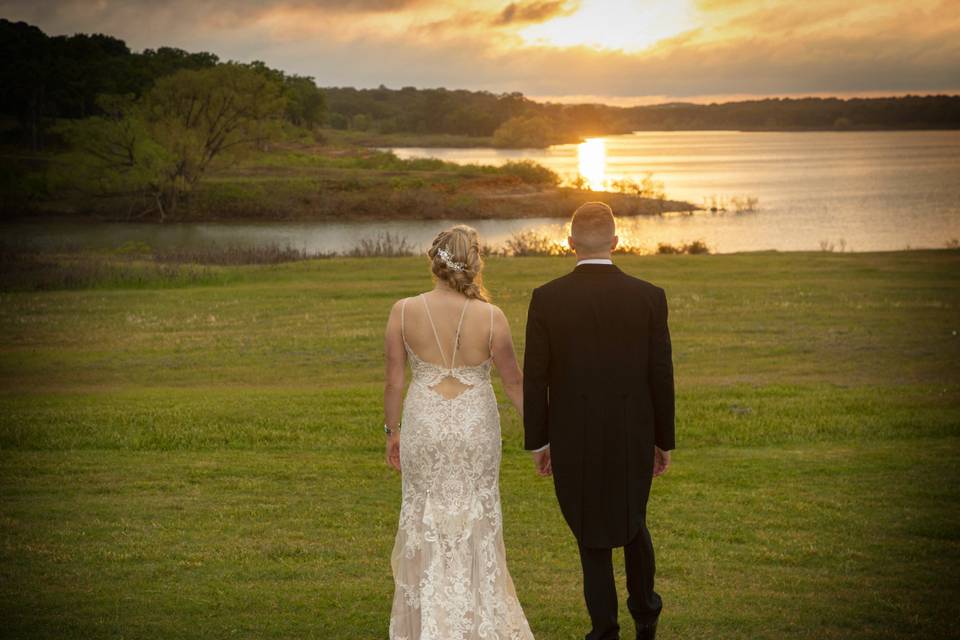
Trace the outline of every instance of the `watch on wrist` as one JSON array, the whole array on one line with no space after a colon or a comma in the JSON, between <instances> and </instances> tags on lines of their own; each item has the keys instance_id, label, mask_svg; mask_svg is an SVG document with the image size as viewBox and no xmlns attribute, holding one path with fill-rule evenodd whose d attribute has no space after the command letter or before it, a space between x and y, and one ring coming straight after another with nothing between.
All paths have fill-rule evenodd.
<instances>
[{"instance_id":1,"label":"watch on wrist","mask_svg":"<svg viewBox=\"0 0 960 640\"><path fill-rule=\"evenodd\" d=\"M399 431L400 425L399 423L396 428L392 429L385 423L384 424L384 433L387 435L391 435L396 431L394 430Z\"/></svg>"}]
</instances>

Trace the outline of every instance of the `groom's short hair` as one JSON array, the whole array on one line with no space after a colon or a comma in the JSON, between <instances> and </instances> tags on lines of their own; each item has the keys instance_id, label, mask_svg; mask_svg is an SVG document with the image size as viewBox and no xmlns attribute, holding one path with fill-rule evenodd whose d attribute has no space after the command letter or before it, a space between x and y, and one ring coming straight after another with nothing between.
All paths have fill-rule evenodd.
<instances>
[{"instance_id":1,"label":"groom's short hair","mask_svg":"<svg viewBox=\"0 0 960 640\"><path fill-rule=\"evenodd\" d=\"M614 216L612 210L607 204L597 201L591 201L583 204L574 211L571 221L571 236L578 250L582 253L602 252L608 250L616 232Z\"/></svg>"}]
</instances>

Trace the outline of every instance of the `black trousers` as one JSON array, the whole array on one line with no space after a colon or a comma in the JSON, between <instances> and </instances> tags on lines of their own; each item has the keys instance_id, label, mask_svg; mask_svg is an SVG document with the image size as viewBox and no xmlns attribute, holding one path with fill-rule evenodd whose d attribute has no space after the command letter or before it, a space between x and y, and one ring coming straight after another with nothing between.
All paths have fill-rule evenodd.
<instances>
[{"instance_id":1,"label":"black trousers","mask_svg":"<svg viewBox=\"0 0 960 640\"><path fill-rule=\"evenodd\" d=\"M592 625L592 631L586 636L586 640L614 640L619 638L618 609L617 591L614 578L611 548L590 548L579 545L583 575L585 600ZM662 608L662 600L654 590L655 559L651 537L645 523L635 538L623 547L628 597L627 602L628 608L634 620L644 624L655 621Z\"/></svg>"}]
</instances>

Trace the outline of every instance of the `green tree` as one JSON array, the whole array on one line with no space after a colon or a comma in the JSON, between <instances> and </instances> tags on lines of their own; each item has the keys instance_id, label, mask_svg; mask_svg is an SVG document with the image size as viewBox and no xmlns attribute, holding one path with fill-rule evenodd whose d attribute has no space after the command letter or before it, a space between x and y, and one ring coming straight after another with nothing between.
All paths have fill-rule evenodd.
<instances>
[{"instance_id":1,"label":"green tree","mask_svg":"<svg viewBox=\"0 0 960 640\"><path fill-rule=\"evenodd\" d=\"M229 163L258 147L278 130L286 105L282 82L253 65L226 63L210 68L178 71L157 81L151 90L137 102L130 97L101 97L100 105L108 115L69 123L63 126L64 135L76 148L83 171L75 172L75 179L85 189L95 185L102 194L128 195L138 193L151 197L161 222L176 211L183 197L191 191L214 163Z\"/></svg>"},{"instance_id":2,"label":"green tree","mask_svg":"<svg viewBox=\"0 0 960 640\"><path fill-rule=\"evenodd\" d=\"M80 120L64 120L53 129L68 142L72 149L55 167L52 176L53 182L62 183L92 197L125 195L131 206L128 217L139 217L154 210L165 211L161 201L165 188L165 173L174 160L167 150L153 139L132 94L97 96L96 103L103 115ZM132 208L137 201L143 205L136 213Z\"/></svg>"},{"instance_id":3,"label":"green tree","mask_svg":"<svg viewBox=\"0 0 960 640\"><path fill-rule=\"evenodd\" d=\"M183 70L160 79L144 97L143 109L152 137L169 152L172 162L166 167L163 198L159 199L161 217L176 210L181 195L190 191L215 161L233 161L258 146L275 131L284 112L286 101L281 83L251 66L230 62L209 69Z\"/></svg>"},{"instance_id":4,"label":"green tree","mask_svg":"<svg viewBox=\"0 0 960 640\"><path fill-rule=\"evenodd\" d=\"M351 129L359 131L367 131L370 127L370 122L371 120L369 116L361 113L354 116L351 120Z\"/></svg>"},{"instance_id":5,"label":"green tree","mask_svg":"<svg viewBox=\"0 0 960 640\"><path fill-rule=\"evenodd\" d=\"M553 139L553 129L549 121L541 116L518 116L509 119L496 129L493 136L493 142L495 147L516 148L542 148L550 145Z\"/></svg>"},{"instance_id":6,"label":"green tree","mask_svg":"<svg viewBox=\"0 0 960 640\"><path fill-rule=\"evenodd\" d=\"M325 100L323 95L312 77L291 75L284 77L284 93L287 98L286 119L294 125L312 129L317 125L323 122L325 113Z\"/></svg>"}]
</instances>

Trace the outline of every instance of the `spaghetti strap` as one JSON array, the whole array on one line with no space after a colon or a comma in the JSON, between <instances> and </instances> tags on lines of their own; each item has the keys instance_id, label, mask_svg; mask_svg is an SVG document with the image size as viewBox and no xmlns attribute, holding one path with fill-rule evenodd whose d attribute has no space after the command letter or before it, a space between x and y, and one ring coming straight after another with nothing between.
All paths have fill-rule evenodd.
<instances>
[{"instance_id":1,"label":"spaghetti strap","mask_svg":"<svg viewBox=\"0 0 960 640\"><path fill-rule=\"evenodd\" d=\"M401 303L401 336L404 343L406 346L405 331L405 309L407 298L404 298Z\"/></svg>"},{"instance_id":2,"label":"spaghetti strap","mask_svg":"<svg viewBox=\"0 0 960 640\"><path fill-rule=\"evenodd\" d=\"M419 296L423 303L436 340L437 345L440 352L444 367L447 367L445 354L438 336L437 330L433 320L424 294L422 292Z\"/></svg>"},{"instance_id":3,"label":"spaghetti strap","mask_svg":"<svg viewBox=\"0 0 960 640\"><path fill-rule=\"evenodd\" d=\"M489 310L490 326L489 331L488 350L492 356L493 327L493 304L488 303Z\"/></svg>"},{"instance_id":4,"label":"spaghetti strap","mask_svg":"<svg viewBox=\"0 0 960 640\"><path fill-rule=\"evenodd\" d=\"M455 335L453 354L450 369L454 368L457 353L459 346L460 333L466 309L471 299L472 298L467 298L463 306Z\"/></svg>"},{"instance_id":5,"label":"spaghetti strap","mask_svg":"<svg viewBox=\"0 0 960 640\"><path fill-rule=\"evenodd\" d=\"M431 325L444 367L450 370L454 368L456 358L456 354L458 350L461 330L466 308L471 299L467 298L463 306L460 316L454 340L451 363L448 367L446 356L441 342L427 302L424 294L422 293L418 296L422 299L427 315L428 319Z\"/></svg>"}]
</instances>

